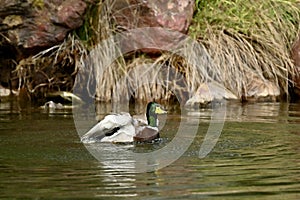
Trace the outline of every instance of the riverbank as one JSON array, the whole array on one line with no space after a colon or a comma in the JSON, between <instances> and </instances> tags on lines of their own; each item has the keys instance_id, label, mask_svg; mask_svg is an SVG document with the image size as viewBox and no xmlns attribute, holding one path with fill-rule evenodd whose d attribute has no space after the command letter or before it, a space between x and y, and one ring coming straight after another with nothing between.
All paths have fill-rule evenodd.
<instances>
[{"instance_id":1,"label":"riverbank","mask_svg":"<svg viewBox=\"0 0 300 200\"><path fill-rule=\"evenodd\" d=\"M30 100L43 99L49 92L58 91L73 91L77 75L82 72L89 74L98 73L89 66L89 62L94 63L94 67L99 68L100 61L113 55L112 49L118 51L116 47L108 46L100 51L95 51L100 42L117 33L125 34L124 30L130 30L143 27L160 26L164 30L168 30L185 35L199 44L198 49L184 49L190 51L189 58L176 55L172 52L155 48L143 48L120 56L103 73L100 78L86 76L84 80L92 80L96 82L94 93L97 101L121 101L121 97L127 100L132 98L137 101L162 100L167 101L175 98L185 102L192 98L196 104L220 98L231 99L242 101L271 101L288 100L292 97L298 100L299 72L297 38L299 33L300 7L298 1L287 1L269 0L262 3L257 1L240 1L230 2L221 0L209 1L193 1L175 0L168 4L164 3L160 5L137 1L129 4L121 0L115 2L83 1L68 0L57 7L49 1L42 3L32 3L28 2L19 6L26 6L37 21L35 25L39 24L37 14L47 10L49 14L46 18L49 22L43 21L44 27L38 26L38 30L45 32L55 30L61 37L55 37L57 41L48 46L41 42L35 47L24 42L21 50L3 36L1 48L2 63L0 80L3 86L16 90L24 88ZM2 11L2 27L6 27L11 32L3 32L7 39L14 37L8 34L14 31L23 31L21 24L25 23L28 16L22 12L16 11L13 18L9 12ZM158 47L164 46L170 37L165 31L157 32L151 39ZM133 39L129 38L131 43L141 44L145 47L150 44L140 36ZM163 76L159 77L159 73L152 70L147 75L143 74L146 67L154 68L162 71ZM57 23L69 28L63 30L47 28L51 26L56 27ZM14 10L17 4L11 3L8 7ZM84 82L81 86L89 88L89 83ZM165 77L165 70L173 72ZM116 92L118 84L122 84L122 88ZM217 95L212 92L217 90L223 91ZM139 82L127 82L134 79ZM159 80L154 84L150 80ZM29 9L31 4L35 9ZM89 57L93 51L93 58ZM23 34L18 34L19 39ZM11 53L6 53L9 48Z\"/></svg>"}]
</instances>

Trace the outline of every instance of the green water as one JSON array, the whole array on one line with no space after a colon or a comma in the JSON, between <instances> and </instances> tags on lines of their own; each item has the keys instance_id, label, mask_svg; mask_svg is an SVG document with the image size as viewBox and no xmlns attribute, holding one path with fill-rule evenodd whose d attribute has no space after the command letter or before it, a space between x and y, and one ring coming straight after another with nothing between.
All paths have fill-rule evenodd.
<instances>
[{"instance_id":1,"label":"green water","mask_svg":"<svg viewBox=\"0 0 300 200\"><path fill-rule=\"evenodd\" d=\"M73 120L72 110L64 110L50 113L40 109L28 108L22 111L16 103L0 103L0 199L44 199L63 198L76 199L80 198L117 199L300 199L300 105L294 104L265 103L240 105L240 104L227 105L227 115L223 130L215 147L205 158L198 158L199 150L209 124L210 110L202 110L200 116L194 115L183 116L189 120L200 119L200 127L197 135L192 144L180 158L167 167L152 172L142 173L137 173L131 160L124 159L118 164L114 162L118 153L116 145L110 144L96 144L94 148L107 148L107 154L100 160L95 159L80 141ZM170 142L174 136L179 122L182 117L176 112L170 111L161 134L162 140L156 144L134 145L124 145L120 147L131 151L140 152L158 149Z\"/></svg>"}]
</instances>

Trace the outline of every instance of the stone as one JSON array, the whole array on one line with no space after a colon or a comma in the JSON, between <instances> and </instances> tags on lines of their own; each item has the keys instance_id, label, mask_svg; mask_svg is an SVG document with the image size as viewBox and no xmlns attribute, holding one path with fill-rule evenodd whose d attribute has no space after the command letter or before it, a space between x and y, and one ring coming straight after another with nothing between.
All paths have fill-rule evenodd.
<instances>
[{"instance_id":1,"label":"stone","mask_svg":"<svg viewBox=\"0 0 300 200\"><path fill-rule=\"evenodd\" d=\"M2 44L16 48L17 55L17 59L26 57L28 53L34 54L40 51L40 50L48 48L63 41L69 31L79 27L83 24L83 16L87 7L87 3L83 0L56 0L34 1L26 0L28 1L22 1L14 0L10 1L0 0L2 7L0 10L0 31L3 36L5 36L5 39L2 38Z\"/></svg>"},{"instance_id":2,"label":"stone","mask_svg":"<svg viewBox=\"0 0 300 200\"><path fill-rule=\"evenodd\" d=\"M8 15L10 16L6 16L2 22L2 24L6 24L7 26L12 27L20 25L24 22L23 21L21 17L17 15Z\"/></svg>"},{"instance_id":3,"label":"stone","mask_svg":"<svg viewBox=\"0 0 300 200\"><path fill-rule=\"evenodd\" d=\"M68 1L63 1L61 5L57 8L57 19L55 22L63 25L70 29L74 29L77 28L82 25L83 21L83 15L85 11L87 6L85 2L76 0L70 0Z\"/></svg>"},{"instance_id":4,"label":"stone","mask_svg":"<svg viewBox=\"0 0 300 200\"><path fill-rule=\"evenodd\" d=\"M11 80L13 71L19 62L46 49L58 44L64 41L68 33L72 30L78 28L83 24L84 16L88 3L92 3L94 0L23 0L0 0L1 7L0 8L0 67L0 83L2 86L16 89L19 84L17 79Z\"/></svg>"},{"instance_id":5,"label":"stone","mask_svg":"<svg viewBox=\"0 0 300 200\"><path fill-rule=\"evenodd\" d=\"M195 0L170 0L166 1L160 0L156 1L134 0L116 0L113 10L112 15L118 26L117 27L123 30L129 31L133 29L142 28L156 27L160 27L163 29L157 29L155 36L148 39L142 35L141 37L137 36L129 39L122 43L122 44L129 47L133 43L137 43L137 46L147 47L149 46L150 48L142 48L141 51L149 53L160 53L161 50L156 48L165 45L169 41L173 41L173 44L169 43L172 49L172 45L177 43L177 41L181 39L181 35L177 33L177 38L174 38L174 34L168 37L165 30L170 30L184 34L187 33L190 23L192 19L195 6ZM153 49L151 47L151 43L155 43L156 45ZM131 44L125 44L130 42Z\"/></svg>"},{"instance_id":6,"label":"stone","mask_svg":"<svg viewBox=\"0 0 300 200\"><path fill-rule=\"evenodd\" d=\"M121 44L121 48L122 52L126 53L135 50L139 50L143 52L152 54L159 53L163 51L172 51L172 50L176 51L177 46L180 48L181 42L188 38L187 36L178 32L176 32L159 27L146 27L144 28L134 29L128 32L122 33Z\"/></svg>"},{"instance_id":7,"label":"stone","mask_svg":"<svg viewBox=\"0 0 300 200\"><path fill-rule=\"evenodd\" d=\"M237 100L238 98L237 96L220 84L216 82L209 82L205 83L202 83L198 88L196 92L191 98L186 101L185 107L193 108L195 107L204 106L212 102L217 102L223 100Z\"/></svg>"},{"instance_id":8,"label":"stone","mask_svg":"<svg viewBox=\"0 0 300 200\"><path fill-rule=\"evenodd\" d=\"M253 81L249 81L246 87L245 96L245 100L250 101L256 101L269 102L269 101L273 102L277 100L280 95L280 90L279 85L269 80L262 80L262 79L258 77L255 77L251 80Z\"/></svg>"},{"instance_id":9,"label":"stone","mask_svg":"<svg viewBox=\"0 0 300 200\"><path fill-rule=\"evenodd\" d=\"M11 92L9 89L5 88L0 85L0 97L7 96L8 96L12 93Z\"/></svg>"}]
</instances>

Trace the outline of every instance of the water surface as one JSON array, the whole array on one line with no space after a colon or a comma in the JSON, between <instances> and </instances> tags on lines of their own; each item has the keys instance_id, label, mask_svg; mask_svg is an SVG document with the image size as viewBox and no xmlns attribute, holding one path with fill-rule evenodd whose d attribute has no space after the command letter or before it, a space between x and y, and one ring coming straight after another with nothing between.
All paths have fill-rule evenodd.
<instances>
[{"instance_id":1,"label":"water surface","mask_svg":"<svg viewBox=\"0 0 300 200\"><path fill-rule=\"evenodd\" d=\"M223 130L215 147L205 158L199 158L199 149L209 126L212 109L204 109L199 112L186 112L180 116L178 111L171 109L162 128L161 141L151 144L129 144L125 145L103 144L97 144L91 147L105 149L107 153L98 160L94 158L80 141L73 119L72 110L67 109L50 113L44 110L34 108L20 109L16 102L1 102L0 110L0 198L10 199L15 198L72 198L127 199L300 199L300 105L283 103L227 104L227 115ZM155 171L144 173L138 173L136 169L136 163L128 158L120 158L120 148L135 152L150 152L164 147L174 138L180 121L185 120L191 123L196 119L201 120L197 135L188 149L180 158L167 167ZM100 116L112 111L111 107L101 111Z\"/></svg>"}]
</instances>

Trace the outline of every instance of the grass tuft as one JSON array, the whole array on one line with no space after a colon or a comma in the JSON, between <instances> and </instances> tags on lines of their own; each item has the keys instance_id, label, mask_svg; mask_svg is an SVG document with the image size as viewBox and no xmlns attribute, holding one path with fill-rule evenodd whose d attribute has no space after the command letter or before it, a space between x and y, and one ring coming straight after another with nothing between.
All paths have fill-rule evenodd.
<instances>
[{"instance_id":1,"label":"grass tuft","mask_svg":"<svg viewBox=\"0 0 300 200\"><path fill-rule=\"evenodd\" d=\"M299 1L293 0L268 0L264 1L252 0L248 1L238 0L233 1L221 0L197 0L197 10L195 14L193 23L190 29L190 34L205 46L207 50L212 57L218 81L223 84L229 89L234 92L240 97L247 92L249 83L254 79L258 79L265 83L268 79L281 89L283 93L288 93L288 86L293 78L295 72L293 63L290 57L290 51L299 31L300 11Z\"/></svg>"}]
</instances>

